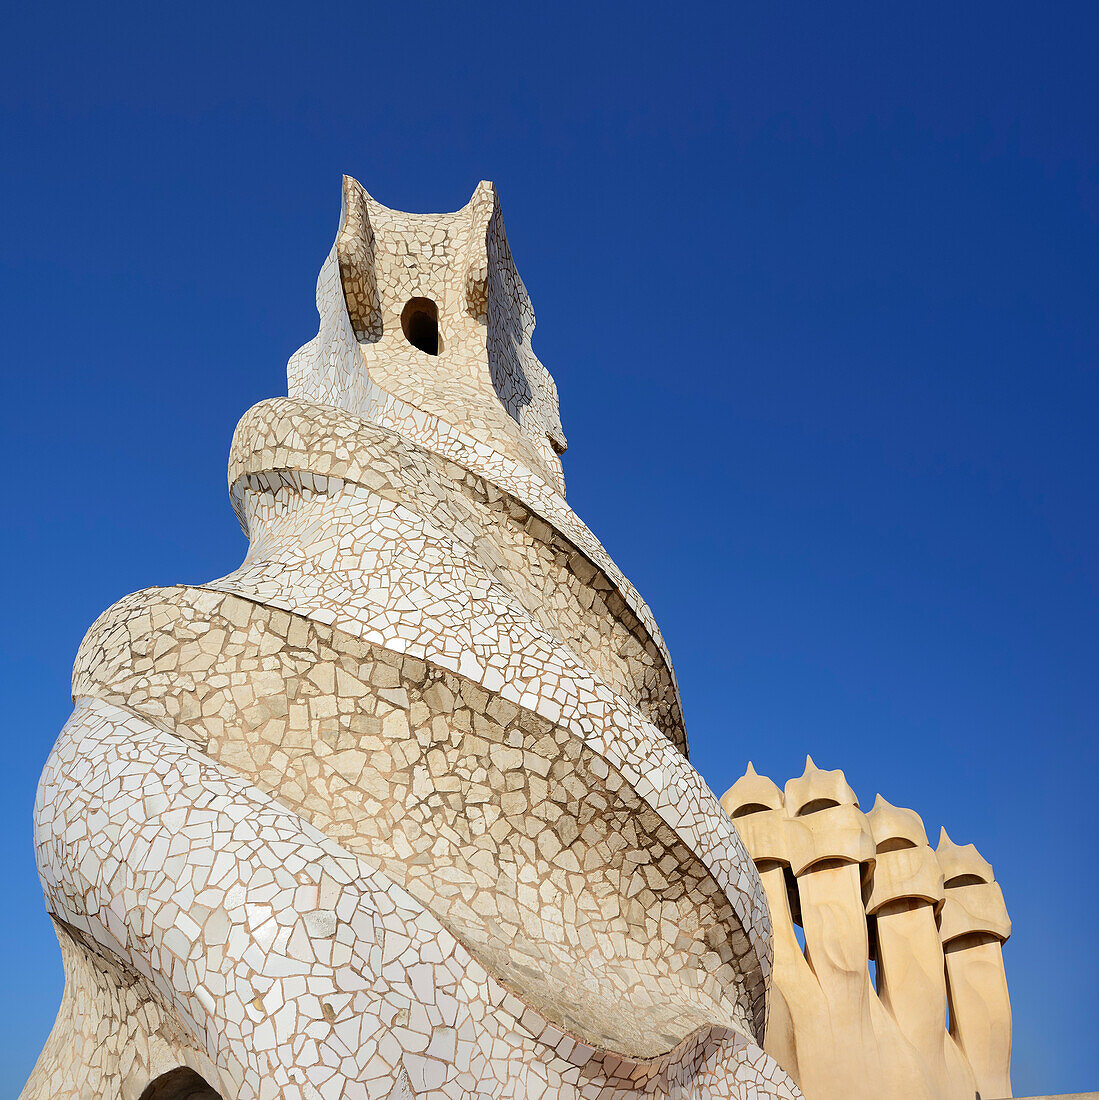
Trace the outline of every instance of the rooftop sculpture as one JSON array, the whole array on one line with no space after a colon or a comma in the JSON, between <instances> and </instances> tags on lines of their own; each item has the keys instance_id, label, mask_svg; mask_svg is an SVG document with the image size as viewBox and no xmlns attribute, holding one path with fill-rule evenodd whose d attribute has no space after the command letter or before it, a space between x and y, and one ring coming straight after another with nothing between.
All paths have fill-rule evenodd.
<instances>
[{"instance_id":1,"label":"rooftop sculpture","mask_svg":"<svg viewBox=\"0 0 1099 1100\"><path fill-rule=\"evenodd\" d=\"M783 790L751 767L720 799L737 826L761 874L774 926L774 971L765 1048L795 1078L809 1100L988 1100L1010 1097L1011 1012L1000 946L1010 935L1010 921L991 867L972 846L955 846L943 831L937 850L931 850L919 815L878 798L866 815L841 771L822 771L809 758L802 776L788 781ZM870 963L876 967L876 983L871 982Z\"/></svg>"},{"instance_id":2,"label":"rooftop sculpture","mask_svg":"<svg viewBox=\"0 0 1099 1100\"><path fill-rule=\"evenodd\" d=\"M565 501L556 385L531 349L534 312L510 254L494 187L484 182L457 214L413 215L386 209L346 178L340 231L318 279L319 335L289 360L289 397L261 402L240 421L230 449L229 491L250 548L240 568L210 584L149 589L121 599L88 630L72 674L75 708L44 769L36 807L36 857L67 973L63 1005L22 1098L317 1100L431 1097L717 1098L801 1096L763 1044L773 942L764 888L735 828L689 763L675 675L650 610Z\"/></svg>"}]
</instances>

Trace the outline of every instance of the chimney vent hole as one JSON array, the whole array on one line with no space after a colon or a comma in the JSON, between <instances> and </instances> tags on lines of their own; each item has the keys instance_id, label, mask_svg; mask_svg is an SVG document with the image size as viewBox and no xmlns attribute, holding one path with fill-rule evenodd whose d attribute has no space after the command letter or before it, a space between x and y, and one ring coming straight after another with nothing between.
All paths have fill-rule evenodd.
<instances>
[{"instance_id":1,"label":"chimney vent hole","mask_svg":"<svg viewBox=\"0 0 1099 1100\"><path fill-rule=\"evenodd\" d=\"M437 305L430 298L416 297L408 301L401 314L401 322L403 333L410 344L420 350L431 355L438 355L440 350L440 342Z\"/></svg>"}]
</instances>

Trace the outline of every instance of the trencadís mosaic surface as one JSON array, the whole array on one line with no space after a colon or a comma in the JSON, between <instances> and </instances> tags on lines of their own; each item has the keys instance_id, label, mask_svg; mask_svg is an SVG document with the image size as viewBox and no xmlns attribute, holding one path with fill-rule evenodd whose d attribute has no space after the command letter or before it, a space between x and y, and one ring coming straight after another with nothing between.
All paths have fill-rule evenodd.
<instances>
[{"instance_id":1,"label":"trencad\u00eds mosaic surface","mask_svg":"<svg viewBox=\"0 0 1099 1100\"><path fill-rule=\"evenodd\" d=\"M771 927L762 882L733 825L688 761L678 689L663 640L648 608L565 500L557 387L530 347L535 314L508 247L494 187L484 182L460 212L424 216L387 210L347 178L339 234L318 278L319 335L289 360L289 396L260 403L242 418L230 448L229 491L250 547L241 568L206 585L153 588L122 599L92 625L75 660L72 714L44 770L36 807L36 857L67 973L63 1006L23 1098L379 1100L386 1098L797 1098L798 1089L762 1047L771 967Z\"/></svg>"}]
</instances>

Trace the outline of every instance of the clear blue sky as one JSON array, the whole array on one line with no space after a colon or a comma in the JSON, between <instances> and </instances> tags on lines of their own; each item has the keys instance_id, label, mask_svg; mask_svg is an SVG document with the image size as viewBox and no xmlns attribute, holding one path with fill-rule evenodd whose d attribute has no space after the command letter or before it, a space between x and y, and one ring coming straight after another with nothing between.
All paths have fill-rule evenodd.
<instances>
[{"instance_id":1,"label":"clear blue sky","mask_svg":"<svg viewBox=\"0 0 1099 1100\"><path fill-rule=\"evenodd\" d=\"M51 1024L62 975L35 877L29 825L36 776L67 713L70 665L85 628L113 600L142 586L206 580L234 568L246 548L227 503L224 470L234 422L255 400L285 392L285 359L316 331L313 282L337 226L340 173L355 174L382 203L415 211L459 208L481 177L497 181L513 250L540 317L534 345L560 385L570 500L654 607L678 669L695 764L719 793L749 760L780 781L799 772L808 750L822 767L843 767L866 806L878 791L982 850L1001 880L1016 930L1005 951L1015 1011L1017 1093L1098 1089L1095 929L1097 410L1099 199L1097 21L1092 4L442 5L53 4L10 8L0 33L0 301L5 339L6 571L4 798L0 802L6 901L0 909L0 1094L17 1093Z\"/></svg>"}]
</instances>

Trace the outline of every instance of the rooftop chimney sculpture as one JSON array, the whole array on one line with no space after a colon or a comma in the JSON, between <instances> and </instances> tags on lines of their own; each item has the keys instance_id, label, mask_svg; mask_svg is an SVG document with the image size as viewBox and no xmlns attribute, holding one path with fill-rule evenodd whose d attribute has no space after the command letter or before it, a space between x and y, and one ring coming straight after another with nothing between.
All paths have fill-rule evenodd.
<instances>
[{"instance_id":1,"label":"rooftop chimney sculpture","mask_svg":"<svg viewBox=\"0 0 1099 1100\"><path fill-rule=\"evenodd\" d=\"M556 385L531 349L534 311L511 257L493 185L482 183L462 211L422 216L386 209L346 178L340 232L318 278L319 335L289 360L289 397L260 402L238 424L230 452L229 492L250 547L239 569L207 584L148 589L120 600L89 629L72 674L75 709L49 757L36 799L35 854L66 970L63 1005L22 1100L120 1097L124 1100L382 1100L386 1098L789 1098L801 1093L763 1046L772 933L761 881L731 822L689 763L675 674L646 604L565 502ZM786 793L801 806L834 797L828 838L798 838L798 873L817 859L865 860L875 841L842 784L815 780ZM960 884L951 927L968 929L991 912L986 895ZM857 863L820 880L854 915L861 885ZM777 788L759 795L768 815L782 812Z\"/></svg>"},{"instance_id":2,"label":"rooftop chimney sculpture","mask_svg":"<svg viewBox=\"0 0 1099 1100\"><path fill-rule=\"evenodd\" d=\"M991 1100L1010 1097L1011 1012L1000 948L1011 932L1003 898L990 867L972 845L954 846L944 831L937 850L930 849L922 821L914 811L895 807L880 796L865 815L841 771L821 771L809 757L802 777L787 781L784 792L752 767L720 798L754 859L765 888L774 927L774 969L765 1049L796 1079L808 1100Z\"/></svg>"}]
</instances>

